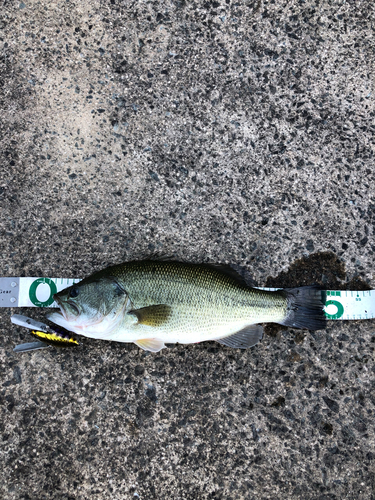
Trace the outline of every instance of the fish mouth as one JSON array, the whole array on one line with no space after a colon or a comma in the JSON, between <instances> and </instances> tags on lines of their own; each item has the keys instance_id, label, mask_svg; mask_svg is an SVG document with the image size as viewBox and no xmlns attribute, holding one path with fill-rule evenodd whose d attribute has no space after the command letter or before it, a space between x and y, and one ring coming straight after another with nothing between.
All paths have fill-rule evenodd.
<instances>
[{"instance_id":1,"label":"fish mouth","mask_svg":"<svg viewBox=\"0 0 375 500\"><path fill-rule=\"evenodd\" d=\"M59 308L59 310L55 310L54 313L62 316L66 319L64 312L64 310L62 306L62 302L56 294L52 296L54 297L53 298Z\"/></svg>"},{"instance_id":2,"label":"fish mouth","mask_svg":"<svg viewBox=\"0 0 375 500\"><path fill-rule=\"evenodd\" d=\"M80 312L78 307L73 303L74 302L69 300L65 301L59 298L57 294L56 293L53 297L57 304L60 310L55 312L57 313L55 314L60 314L67 321L71 320L76 317L79 316Z\"/></svg>"}]
</instances>

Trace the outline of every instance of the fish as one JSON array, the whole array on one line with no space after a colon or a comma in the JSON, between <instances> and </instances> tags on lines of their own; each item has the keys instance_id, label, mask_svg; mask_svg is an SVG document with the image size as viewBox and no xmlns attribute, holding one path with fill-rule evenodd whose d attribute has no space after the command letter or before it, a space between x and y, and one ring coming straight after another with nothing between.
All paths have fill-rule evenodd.
<instances>
[{"instance_id":1,"label":"fish","mask_svg":"<svg viewBox=\"0 0 375 500\"><path fill-rule=\"evenodd\" d=\"M224 266L157 260L139 260L112 266L91 275L53 296L59 308L46 316L48 320L71 332L91 338L112 341L134 343L145 351L158 352L169 344L187 344L208 341L216 341L226 346L245 349L255 346L263 337L263 323L278 323L289 327L313 330L325 329L326 324L323 292L314 286L287 288L276 291L267 291L251 287L237 269Z\"/></svg>"}]
</instances>

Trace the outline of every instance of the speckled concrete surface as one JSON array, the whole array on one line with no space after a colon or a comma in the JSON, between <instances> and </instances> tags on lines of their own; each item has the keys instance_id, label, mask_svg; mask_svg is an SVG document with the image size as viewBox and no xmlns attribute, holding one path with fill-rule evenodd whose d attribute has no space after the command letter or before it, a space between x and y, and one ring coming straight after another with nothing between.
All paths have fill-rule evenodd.
<instances>
[{"instance_id":1,"label":"speckled concrete surface","mask_svg":"<svg viewBox=\"0 0 375 500\"><path fill-rule=\"evenodd\" d=\"M375 288L373 227L375 212L374 189L374 7L372 1L183 1L4 1L0 13L0 186L1 276L83 276L104 266L156 252L194 261L233 262L247 267L260 286L290 267L298 259L318 253L303 277L332 286L357 278ZM325 332L284 331L265 337L260 345L245 353L210 343L170 349L153 356L131 346L86 340L77 350L59 351L52 349L19 356L12 352L14 345L29 338L24 330L10 325L11 310L0 310L1 417L0 488L2 499L251 499L255 498L374 499L375 321L343 323L330 322ZM319 277L321 251L336 256ZM22 312L43 318L43 311L35 309ZM344 266L337 277L336 257Z\"/></svg>"}]
</instances>

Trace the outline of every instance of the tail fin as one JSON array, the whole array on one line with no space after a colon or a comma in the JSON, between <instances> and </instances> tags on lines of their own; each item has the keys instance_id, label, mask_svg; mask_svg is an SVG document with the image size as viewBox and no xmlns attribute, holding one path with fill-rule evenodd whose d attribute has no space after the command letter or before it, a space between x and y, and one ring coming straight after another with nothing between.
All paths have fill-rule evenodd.
<instances>
[{"instance_id":1,"label":"tail fin","mask_svg":"<svg viewBox=\"0 0 375 500\"><path fill-rule=\"evenodd\" d=\"M326 301L326 296L325 291L321 290L317 287L313 286L304 286L306 287L292 288L285 288L282 292L287 299L287 315L285 319L281 324L292 327L299 328L305 328L311 330L318 330L326 328L326 319L324 311L324 305Z\"/></svg>"}]
</instances>

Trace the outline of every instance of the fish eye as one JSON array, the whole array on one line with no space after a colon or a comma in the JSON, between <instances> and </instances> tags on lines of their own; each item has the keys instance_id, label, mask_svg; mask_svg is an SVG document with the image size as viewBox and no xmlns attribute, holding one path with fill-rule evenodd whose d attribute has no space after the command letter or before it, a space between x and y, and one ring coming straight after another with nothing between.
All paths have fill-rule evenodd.
<instances>
[{"instance_id":1,"label":"fish eye","mask_svg":"<svg viewBox=\"0 0 375 500\"><path fill-rule=\"evenodd\" d=\"M71 297L69 298L74 298L78 296L79 294L79 288L75 286L70 290L69 296Z\"/></svg>"}]
</instances>

